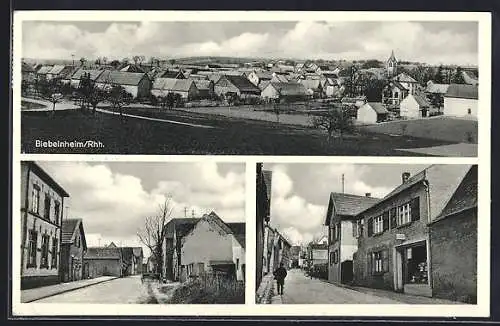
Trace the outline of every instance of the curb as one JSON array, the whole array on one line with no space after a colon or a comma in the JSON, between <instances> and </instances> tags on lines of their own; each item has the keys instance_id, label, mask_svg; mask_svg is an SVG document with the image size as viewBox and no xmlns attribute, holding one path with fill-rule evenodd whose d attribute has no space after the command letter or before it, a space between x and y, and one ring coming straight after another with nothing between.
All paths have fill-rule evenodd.
<instances>
[{"instance_id":1,"label":"curb","mask_svg":"<svg viewBox=\"0 0 500 326\"><path fill-rule=\"evenodd\" d=\"M109 279L90 284L88 284L73 288L64 290L60 292L48 294L37 298L22 302L23 303L28 303L36 301L50 297L69 292L80 289L85 288L90 286L99 284L114 280L119 278L120 277L116 277Z\"/></svg>"}]
</instances>

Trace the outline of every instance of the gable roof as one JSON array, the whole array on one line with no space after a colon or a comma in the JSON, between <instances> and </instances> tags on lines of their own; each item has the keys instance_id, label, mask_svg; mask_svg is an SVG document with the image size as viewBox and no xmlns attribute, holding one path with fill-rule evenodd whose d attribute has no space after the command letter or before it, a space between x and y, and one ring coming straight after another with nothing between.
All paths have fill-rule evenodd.
<instances>
[{"instance_id":1,"label":"gable roof","mask_svg":"<svg viewBox=\"0 0 500 326\"><path fill-rule=\"evenodd\" d=\"M477 165L473 165L464 178L441 213L433 222L441 220L460 212L469 209L473 208L477 208L478 179Z\"/></svg>"},{"instance_id":2,"label":"gable roof","mask_svg":"<svg viewBox=\"0 0 500 326\"><path fill-rule=\"evenodd\" d=\"M388 112L384 105L380 102L368 102L365 104L367 104L378 114L387 114Z\"/></svg>"},{"instance_id":3,"label":"gable roof","mask_svg":"<svg viewBox=\"0 0 500 326\"><path fill-rule=\"evenodd\" d=\"M246 245L245 241L246 237L246 223L242 222L237 222L239 223L226 223L232 231L233 235L242 248L245 249Z\"/></svg>"},{"instance_id":4,"label":"gable roof","mask_svg":"<svg viewBox=\"0 0 500 326\"><path fill-rule=\"evenodd\" d=\"M38 69L37 74L45 74L49 73L52 68L52 66L42 66Z\"/></svg>"},{"instance_id":5,"label":"gable roof","mask_svg":"<svg viewBox=\"0 0 500 326\"><path fill-rule=\"evenodd\" d=\"M212 222L216 224L219 227L227 234L232 234L232 230L229 227L216 213L212 211L211 213L207 215L206 213L203 217L203 218L210 222Z\"/></svg>"},{"instance_id":6,"label":"gable roof","mask_svg":"<svg viewBox=\"0 0 500 326\"><path fill-rule=\"evenodd\" d=\"M110 82L111 83L121 85L126 85L137 86L143 78L147 77L146 73L134 72L118 71L104 70L97 79L97 82L102 83Z\"/></svg>"},{"instance_id":7,"label":"gable roof","mask_svg":"<svg viewBox=\"0 0 500 326\"><path fill-rule=\"evenodd\" d=\"M158 78L154 81L152 89L157 90L167 90L187 92L189 91L191 87L194 82L192 79L185 79L165 78Z\"/></svg>"},{"instance_id":8,"label":"gable roof","mask_svg":"<svg viewBox=\"0 0 500 326\"><path fill-rule=\"evenodd\" d=\"M272 82L273 80L279 82L284 83L288 82L288 80L286 76L282 74L276 73L275 73L271 79Z\"/></svg>"},{"instance_id":9,"label":"gable roof","mask_svg":"<svg viewBox=\"0 0 500 326\"><path fill-rule=\"evenodd\" d=\"M196 86L198 90L209 90L211 85L213 85L213 81L209 80L199 79L198 80L194 80L195 86Z\"/></svg>"},{"instance_id":10,"label":"gable roof","mask_svg":"<svg viewBox=\"0 0 500 326\"><path fill-rule=\"evenodd\" d=\"M70 219L63 219L62 223L61 236L61 243L65 244L69 244L73 243L75 237L78 231L81 231L82 235L82 243L84 248L87 248L86 242L82 219L80 218L74 218Z\"/></svg>"},{"instance_id":11,"label":"gable roof","mask_svg":"<svg viewBox=\"0 0 500 326\"><path fill-rule=\"evenodd\" d=\"M283 83L277 83L271 82L271 85L278 91L280 95L285 96L305 96L307 95L307 91L303 84L299 83L293 83L289 82Z\"/></svg>"},{"instance_id":12,"label":"gable roof","mask_svg":"<svg viewBox=\"0 0 500 326\"><path fill-rule=\"evenodd\" d=\"M425 91L428 93L442 94L446 94L449 87L449 84L440 84L432 82L430 83L428 83L428 84Z\"/></svg>"},{"instance_id":13,"label":"gable roof","mask_svg":"<svg viewBox=\"0 0 500 326\"><path fill-rule=\"evenodd\" d=\"M47 73L54 74L58 74L62 72L63 72L63 70L67 67L63 65L54 65L51 70Z\"/></svg>"},{"instance_id":14,"label":"gable roof","mask_svg":"<svg viewBox=\"0 0 500 326\"><path fill-rule=\"evenodd\" d=\"M462 84L450 84L445 95L443 96L448 97L458 98L473 99L478 99L478 87L474 85Z\"/></svg>"},{"instance_id":15,"label":"gable roof","mask_svg":"<svg viewBox=\"0 0 500 326\"><path fill-rule=\"evenodd\" d=\"M403 72L403 73L398 74L394 79L397 81L401 82L412 83L418 83L414 78Z\"/></svg>"},{"instance_id":16,"label":"gable roof","mask_svg":"<svg viewBox=\"0 0 500 326\"><path fill-rule=\"evenodd\" d=\"M31 170L39 177L63 197L69 197L69 195L64 189L64 188L57 183L40 165L33 161L22 161L22 164L24 164L28 165Z\"/></svg>"},{"instance_id":17,"label":"gable roof","mask_svg":"<svg viewBox=\"0 0 500 326\"><path fill-rule=\"evenodd\" d=\"M173 238L174 236L174 232L177 232L177 237L181 237L188 233L200 220L200 218L172 218L166 225L165 237L168 238Z\"/></svg>"},{"instance_id":18,"label":"gable roof","mask_svg":"<svg viewBox=\"0 0 500 326\"><path fill-rule=\"evenodd\" d=\"M84 69L80 68L76 70L71 77L71 79L77 79L77 80L81 79L82 75L85 73L90 74L90 79L94 81L99 77L102 72L103 74L103 70L89 69Z\"/></svg>"},{"instance_id":19,"label":"gable roof","mask_svg":"<svg viewBox=\"0 0 500 326\"><path fill-rule=\"evenodd\" d=\"M326 219L325 220L325 225L329 225L332 211L334 207L337 215L349 217L356 217L359 213L372 206L380 200L380 198L341 193L332 192L330 196Z\"/></svg>"},{"instance_id":20,"label":"gable roof","mask_svg":"<svg viewBox=\"0 0 500 326\"><path fill-rule=\"evenodd\" d=\"M84 256L84 259L105 259L120 260L122 257L122 253L121 248L112 247L114 248L106 247L88 247L86 252Z\"/></svg>"},{"instance_id":21,"label":"gable roof","mask_svg":"<svg viewBox=\"0 0 500 326\"><path fill-rule=\"evenodd\" d=\"M163 78L171 78L184 79L185 77L183 73L179 70L175 71L176 70L166 70L165 72L161 73L160 77Z\"/></svg>"},{"instance_id":22,"label":"gable roof","mask_svg":"<svg viewBox=\"0 0 500 326\"><path fill-rule=\"evenodd\" d=\"M421 96L422 95L414 94L416 95L412 95L417 103L420 107L429 107L430 105L430 104L425 97Z\"/></svg>"},{"instance_id":23,"label":"gable roof","mask_svg":"<svg viewBox=\"0 0 500 326\"><path fill-rule=\"evenodd\" d=\"M218 83L223 79L221 78L225 78L232 84L242 92L259 93L260 95L260 89L252 83L245 77L241 76L237 76L225 75L224 76L220 78L217 82Z\"/></svg>"},{"instance_id":24,"label":"gable roof","mask_svg":"<svg viewBox=\"0 0 500 326\"><path fill-rule=\"evenodd\" d=\"M360 214L364 213L406 190L413 186L425 181L429 190L429 202L430 220L434 220L442 211L454 192L462 181L464 177L471 167L471 165L454 165L442 165L436 164L428 167L411 177L406 182L399 185L377 203L361 212Z\"/></svg>"},{"instance_id":25,"label":"gable roof","mask_svg":"<svg viewBox=\"0 0 500 326\"><path fill-rule=\"evenodd\" d=\"M138 66L134 64L128 64L124 66L118 71L125 72L143 73L145 73L144 69L143 68Z\"/></svg>"}]
</instances>

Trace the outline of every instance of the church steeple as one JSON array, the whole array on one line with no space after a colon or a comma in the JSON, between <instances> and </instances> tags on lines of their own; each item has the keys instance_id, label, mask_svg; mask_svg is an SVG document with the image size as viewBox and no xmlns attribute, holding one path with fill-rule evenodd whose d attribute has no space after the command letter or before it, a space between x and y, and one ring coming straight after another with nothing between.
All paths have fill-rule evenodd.
<instances>
[{"instance_id":1,"label":"church steeple","mask_svg":"<svg viewBox=\"0 0 500 326\"><path fill-rule=\"evenodd\" d=\"M387 73L389 76L393 76L396 75L398 62L394 54L394 53L393 49L389 58L387 61L386 66Z\"/></svg>"}]
</instances>

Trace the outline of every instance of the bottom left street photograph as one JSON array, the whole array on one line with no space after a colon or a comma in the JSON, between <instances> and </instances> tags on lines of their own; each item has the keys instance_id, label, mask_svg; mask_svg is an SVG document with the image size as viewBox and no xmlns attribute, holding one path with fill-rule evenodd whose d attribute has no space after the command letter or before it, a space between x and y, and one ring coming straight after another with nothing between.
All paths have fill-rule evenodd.
<instances>
[{"instance_id":1,"label":"bottom left street photograph","mask_svg":"<svg viewBox=\"0 0 500 326\"><path fill-rule=\"evenodd\" d=\"M179 304L245 304L245 259L246 237L245 210L245 163L197 162L49 161L20 161L20 222L16 228L20 230L19 244L13 243L14 253L20 260L20 266L12 276L13 282L20 282L20 303L28 303ZM16 222L16 206L12 221Z\"/></svg>"}]
</instances>

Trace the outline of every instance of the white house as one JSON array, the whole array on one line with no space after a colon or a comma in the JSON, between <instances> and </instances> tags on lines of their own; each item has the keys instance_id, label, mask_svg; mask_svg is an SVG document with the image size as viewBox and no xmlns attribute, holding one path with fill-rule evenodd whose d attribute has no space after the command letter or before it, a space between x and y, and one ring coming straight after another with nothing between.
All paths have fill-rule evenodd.
<instances>
[{"instance_id":1,"label":"white house","mask_svg":"<svg viewBox=\"0 0 500 326\"><path fill-rule=\"evenodd\" d=\"M119 85L123 87L125 91L131 94L133 98L138 98L145 97L149 96L151 87L151 82L149 78L146 73L117 71L105 70L99 76L96 80L97 87L108 87L111 85Z\"/></svg>"},{"instance_id":2,"label":"white house","mask_svg":"<svg viewBox=\"0 0 500 326\"><path fill-rule=\"evenodd\" d=\"M378 102L368 102L363 105L357 110L357 121L363 124L373 124L378 122L383 121L387 118L389 112L386 109L382 103Z\"/></svg>"},{"instance_id":3,"label":"white house","mask_svg":"<svg viewBox=\"0 0 500 326\"><path fill-rule=\"evenodd\" d=\"M398 82L407 90L409 94L415 94L416 91L418 86L418 82L413 78L407 74L405 73L400 73L393 79Z\"/></svg>"},{"instance_id":4,"label":"white house","mask_svg":"<svg viewBox=\"0 0 500 326\"><path fill-rule=\"evenodd\" d=\"M400 116L408 118L418 118L427 117L430 109L430 105L427 100L423 97L419 95L415 95L409 94L400 104Z\"/></svg>"},{"instance_id":5,"label":"white house","mask_svg":"<svg viewBox=\"0 0 500 326\"><path fill-rule=\"evenodd\" d=\"M198 277L206 273L212 273L216 272L223 273L230 276L234 276L238 280L244 280L245 262L245 248L244 241L245 237L244 232L245 228L244 223L224 223L216 213L213 212L204 216L186 236L182 239L181 252L181 279L182 281L192 278Z\"/></svg>"},{"instance_id":6,"label":"white house","mask_svg":"<svg viewBox=\"0 0 500 326\"><path fill-rule=\"evenodd\" d=\"M472 117L477 118L478 114L478 87L473 85L461 84L451 84L448 88L447 92L444 96L444 107L443 114L449 116L468 117Z\"/></svg>"}]
</instances>

